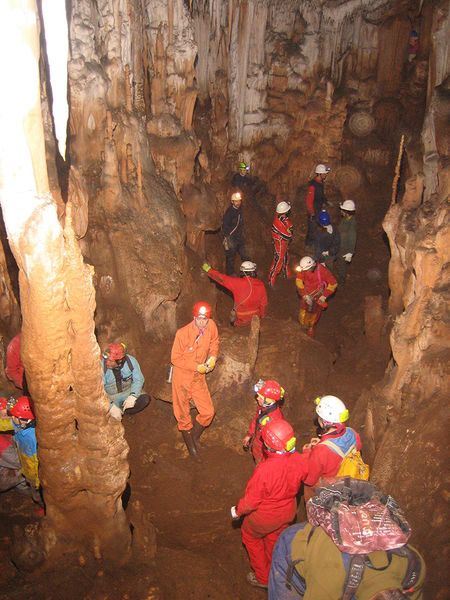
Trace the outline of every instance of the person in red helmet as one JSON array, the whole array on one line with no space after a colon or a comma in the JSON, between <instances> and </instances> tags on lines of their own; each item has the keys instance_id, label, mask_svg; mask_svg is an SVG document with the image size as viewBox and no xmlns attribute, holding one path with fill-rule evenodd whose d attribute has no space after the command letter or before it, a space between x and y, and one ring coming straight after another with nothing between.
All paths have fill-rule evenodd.
<instances>
[{"instance_id":1,"label":"person in red helmet","mask_svg":"<svg viewBox=\"0 0 450 600\"><path fill-rule=\"evenodd\" d=\"M38 470L37 441L35 431L36 424L34 412L31 399L27 396L22 396L16 400L12 396L7 402L7 415L10 416L8 429L13 431L22 473L29 487L29 493L35 502L42 505L42 499L40 493L40 484ZM5 430L5 418L0 426L2 430Z\"/></svg>"},{"instance_id":2,"label":"person in red helmet","mask_svg":"<svg viewBox=\"0 0 450 600\"><path fill-rule=\"evenodd\" d=\"M291 207L289 202L282 201L277 204L275 217L273 222L271 231L273 247L273 261L269 273L269 283L270 287L274 288L277 275L282 271L286 278L291 278L292 274L289 265L289 256L288 249L292 236L293 226L289 218L289 214Z\"/></svg>"},{"instance_id":3,"label":"person in red helmet","mask_svg":"<svg viewBox=\"0 0 450 600\"><path fill-rule=\"evenodd\" d=\"M149 394L143 393L143 388L145 380L137 360L126 352L126 348L125 344L115 342L110 344L103 353L102 360L102 378L105 390L110 402L110 413L113 418L121 421L123 413L130 414L134 414L143 410L149 404L150 400Z\"/></svg>"},{"instance_id":4,"label":"person in red helmet","mask_svg":"<svg viewBox=\"0 0 450 600\"><path fill-rule=\"evenodd\" d=\"M217 326L211 318L211 306L204 302L197 302L193 308L193 320L187 325L179 329L176 333L171 353L171 362L173 366L172 387L173 410L178 426L191 457L198 460L198 447L199 439L205 428L209 426L214 416L214 408L206 381L206 374L214 369L218 355L219 341ZM195 404L198 414L193 425L190 413L190 400Z\"/></svg>"},{"instance_id":5,"label":"person in red helmet","mask_svg":"<svg viewBox=\"0 0 450 600\"><path fill-rule=\"evenodd\" d=\"M210 278L231 291L233 295L234 302L234 306L230 320L233 325L240 326L250 323L254 315L265 318L267 303L267 293L263 283L256 276L256 264L250 261L245 261L241 264L240 271L240 278L232 277L215 270L207 263L202 264L202 269L207 273Z\"/></svg>"},{"instance_id":6,"label":"person in red helmet","mask_svg":"<svg viewBox=\"0 0 450 600\"><path fill-rule=\"evenodd\" d=\"M242 540L248 553L252 570L246 578L249 583L257 587L267 588L273 548L280 534L295 518L297 507L296 497L301 483L308 471L307 457L295 451L296 439L291 425L283 419L273 419L269 417L261 432L267 458L258 464L246 487L244 496L231 509L231 515L233 519L244 517L241 529Z\"/></svg>"},{"instance_id":7,"label":"person in red helmet","mask_svg":"<svg viewBox=\"0 0 450 600\"><path fill-rule=\"evenodd\" d=\"M254 386L254 390L258 407L256 414L249 427L248 432L242 442L244 449L248 449L251 445L252 455L257 466L264 458L262 432L263 426L268 419L276 420L277 419L283 419L283 415L279 403L284 396L285 390L281 387L279 383L273 380L265 380L260 379Z\"/></svg>"},{"instance_id":8,"label":"person in red helmet","mask_svg":"<svg viewBox=\"0 0 450 600\"><path fill-rule=\"evenodd\" d=\"M0 397L0 488L0 492L6 491L13 488L23 492L27 487L26 481L21 472L21 466L17 451L17 448L14 440L14 436L9 432L11 429L11 420L8 416L7 411L7 404L8 400L4 397Z\"/></svg>"},{"instance_id":9,"label":"person in red helmet","mask_svg":"<svg viewBox=\"0 0 450 600\"><path fill-rule=\"evenodd\" d=\"M321 264L317 264L315 260L310 256L306 256L301 259L299 266L296 269L298 273L296 280L297 291L301 298L301 305L299 315L299 320L300 324L312 338L315 334L315 326L320 316L322 310L327 307L326 299L337 289L337 281L327 268Z\"/></svg>"}]
</instances>

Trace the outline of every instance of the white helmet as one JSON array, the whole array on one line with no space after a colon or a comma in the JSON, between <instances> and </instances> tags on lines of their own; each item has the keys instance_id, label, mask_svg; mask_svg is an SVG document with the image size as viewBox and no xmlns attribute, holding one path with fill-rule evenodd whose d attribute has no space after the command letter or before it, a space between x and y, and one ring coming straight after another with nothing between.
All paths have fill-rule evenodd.
<instances>
[{"instance_id":1,"label":"white helmet","mask_svg":"<svg viewBox=\"0 0 450 600\"><path fill-rule=\"evenodd\" d=\"M240 192L236 192L231 195L231 202L242 199L241 193Z\"/></svg>"},{"instance_id":2,"label":"white helmet","mask_svg":"<svg viewBox=\"0 0 450 600\"><path fill-rule=\"evenodd\" d=\"M291 206L289 202L281 201L283 202L278 203L276 208L276 212L279 214L284 214L288 212L291 208Z\"/></svg>"},{"instance_id":3,"label":"white helmet","mask_svg":"<svg viewBox=\"0 0 450 600\"><path fill-rule=\"evenodd\" d=\"M300 260L299 267L297 267L298 272L299 271L304 271L308 270L314 266L316 264L313 258L309 256L305 256Z\"/></svg>"},{"instance_id":4,"label":"white helmet","mask_svg":"<svg viewBox=\"0 0 450 600\"><path fill-rule=\"evenodd\" d=\"M244 272L254 272L256 269L256 264L250 261L243 261L240 267L240 271Z\"/></svg>"},{"instance_id":5,"label":"white helmet","mask_svg":"<svg viewBox=\"0 0 450 600\"><path fill-rule=\"evenodd\" d=\"M315 173L318 174L324 174L328 173L331 169L329 167L325 167L325 165L323 164L319 164L316 166Z\"/></svg>"},{"instance_id":6,"label":"white helmet","mask_svg":"<svg viewBox=\"0 0 450 600\"><path fill-rule=\"evenodd\" d=\"M338 397L331 395L325 395L325 396L316 398L316 413L323 420L333 424L346 422L349 417L349 413L344 404Z\"/></svg>"},{"instance_id":7,"label":"white helmet","mask_svg":"<svg viewBox=\"0 0 450 600\"><path fill-rule=\"evenodd\" d=\"M348 199L339 205L341 210L343 210L347 212L355 212L356 208L355 204L353 200Z\"/></svg>"}]
</instances>

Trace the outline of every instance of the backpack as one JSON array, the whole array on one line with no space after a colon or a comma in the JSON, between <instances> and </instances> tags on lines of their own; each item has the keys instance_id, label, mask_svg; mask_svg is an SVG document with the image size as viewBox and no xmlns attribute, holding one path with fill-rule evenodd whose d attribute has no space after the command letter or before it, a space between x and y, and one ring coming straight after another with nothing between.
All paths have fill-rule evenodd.
<instances>
[{"instance_id":1,"label":"backpack","mask_svg":"<svg viewBox=\"0 0 450 600\"><path fill-rule=\"evenodd\" d=\"M350 477L354 479L358 479L367 481L369 477L370 468L363 460L359 451L357 451L355 445L351 446L345 454L337 445L330 440L324 440L321 444L326 445L337 454L343 458L339 469L335 477Z\"/></svg>"}]
</instances>

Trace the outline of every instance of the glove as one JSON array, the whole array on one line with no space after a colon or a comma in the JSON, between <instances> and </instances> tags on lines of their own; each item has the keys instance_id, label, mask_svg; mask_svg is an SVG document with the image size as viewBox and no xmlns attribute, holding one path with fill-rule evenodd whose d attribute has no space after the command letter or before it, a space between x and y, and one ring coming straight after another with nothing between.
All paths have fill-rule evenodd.
<instances>
[{"instance_id":1,"label":"glove","mask_svg":"<svg viewBox=\"0 0 450 600\"><path fill-rule=\"evenodd\" d=\"M313 301L310 295L305 295L303 298L308 305L312 307Z\"/></svg>"},{"instance_id":2,"label":"glove","mask_svg":"<svg viewBox=\"0 0 450 600\"><path fill-rule=\"evenodd\" d=\"M207 274L211 268L211 264L210 266L209 264L205 262L202 266L202 268Z\"/></svg>"},{"instance_id":3,"label":"glove","mask_svg":"<svg viewBox=\"0 0 450 600\"><path fill-rule=\"evenodd\" d=\"M351 253L346 253L348 254L344 254L343 257L346 262L350 263L352 259L353 254Z\"/></svg>"},{"instance_id":4,"label":"glove","mask_svg":"<svg viewBox=\"0 0 450 600\"><path fill-rule=\"evenodd\" d=\"M232 519L238 519L239 517L238 512L237 514L236 506L232 506L230 511Z\"/></svg>"},{"instance_id":5,"label":"glove","mask_svg":"<svg viewBox=\"0 0 450 600\"><path fill-rule=\"evenodd\" d=\"M109 412L112 417L117 420L120 421L122 420L122 412L121 410L116 404L112 403Z\"/></svg>"},{"instance_id":6,"label":"glove","mask_svg":"<svg viewBox=\"0 0 450 600\"><path fill-rule=\"evenodd\" d=\"M125 399L124 403L123 401L122 410L124 411L134 407L137 399L135 395L131 394Z\"/></svg>"},{"instance_id":7,"label":"glove","mask_svg":"<svg viewBox=\"0 0 450 600\"><path fill-rule=\"evenodd\" d=\"M206 371L208 372L212 371L214 369L216 362L216 357L212 356L210 356L207 361L206 364L208 370Z\"/></svg>"},{"instance_id":8,"label":"glove","mask_svg":"<svg viewBox=\"0 0 450 600\"><path fill-rule=\"evenodd\" d=\"M207 372L208 368L206 364L204 363L197 365L197 371L202 374L208 373Z\"/></svg>"},{"instance_id":9,"label":"glove","mask_svg":"<svg viewBox=\"0 0 450 600\"><path fill-rule=\"evenodd\" d=\"M323 295L321 295L318 299L318 303L321 304L325 304L326 300L326 297Z\"/></svg>"},{"instance_id":10,"label":"glove","mask_svg":"<svg viewBox=\"0 0 450 600\"><path fill-rule=\"evenodd\" d=\"M331 224L329 225L327 225L326 228L327 232L331 235L333 232L333 228Z\"/></svg>"},{"instance_id":11,"label":"glove","mask_svg":"<svg viewBox=\"0 0 450 600\"><path fill-rule=\"evenodd\" d=\"M329 256L329 251L324 251L323 253L322 251L322 256Z\"/></svg>"}]
</instances>

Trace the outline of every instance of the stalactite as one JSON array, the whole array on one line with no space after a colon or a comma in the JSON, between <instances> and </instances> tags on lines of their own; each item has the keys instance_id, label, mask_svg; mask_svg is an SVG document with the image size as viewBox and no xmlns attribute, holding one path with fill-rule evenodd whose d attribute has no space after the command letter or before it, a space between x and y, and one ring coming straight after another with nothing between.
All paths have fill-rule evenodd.
<instances>
[{"instance_id":1,"label":"stalactite","mask_svg":"<svg viewBox=\"0 0 450 600\"><path fill-rule=\"evenodd\" d=\"M168 41L169 45L173 45L173 24L174 16L173 11L174 9L173 4L173 0L168 0Z\"/></svg>"}]
</instances>

